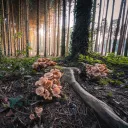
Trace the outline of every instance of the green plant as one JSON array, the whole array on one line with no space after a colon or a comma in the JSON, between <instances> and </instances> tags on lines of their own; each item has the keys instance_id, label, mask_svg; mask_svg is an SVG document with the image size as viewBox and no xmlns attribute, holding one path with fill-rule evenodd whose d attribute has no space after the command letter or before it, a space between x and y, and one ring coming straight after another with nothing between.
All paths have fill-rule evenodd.
<instances>
[{"instance_id":1,"label":"green plant","mask_svg":"<svg viewBox=\"0 0 128 128\"><path fill-rule=\"evenodd\" d=\"M4 57L1 62L0 65L0 69L1 71L5 71L9 73L18 72L20 72L22 74L31 74L29 73L33 72L32 66L33 62L36 62L34 61L38 58L37 57L27 58L10 58Z\"/></svg>"},{"instance_id":2,"label":"green plant","mask_svg":"<svg viewBox=\"0 0 128 128\"><path fill-rule=\"evenodd\" d=\"M92 56L85 56L81 54L80 53L78 60L80 62L86 62L90 64L100 63L104 63L102 61L91 57Z\"/></svg>"},{"instance_id":3,"label":"green plant","mask_svg":"<svg viewBox=\"0 0 128 128\"><path fill-rule=\"evenodd\" d=\"M109 83L108 79L103 78L99 80L99 84L102 85L108 85Z\"/></svg>"},{"instance_id":4,"label":"green plant","mask_svg":"<svg viewBox=\"0 0 128 128\"><path fill-rule=\"evenodd\" d=\"M113 95L114 94L110 91L107 95L108 97L112 97Z\"/></svg>"}]
</instances>

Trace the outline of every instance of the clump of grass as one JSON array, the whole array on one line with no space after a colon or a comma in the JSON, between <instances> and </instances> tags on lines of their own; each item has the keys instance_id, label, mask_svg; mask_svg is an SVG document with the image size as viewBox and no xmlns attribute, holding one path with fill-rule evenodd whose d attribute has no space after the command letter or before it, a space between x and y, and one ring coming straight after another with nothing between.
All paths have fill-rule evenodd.
<instances>
[{"instance_id":1,"label":"clump of grass","mask_svg":"<svg viewBox=\"0 0 128 128\"><path fill-rule=\"evenodd\" d=\"M103 78L99 80L99 84L102 85L110 85L108 84L115 86L119 86L123 83L119 80L115 80L110 78Z\"/></svg>"},{"instance_id":2,"label":"clump of grass","mask_svg":"<svg viewBox=\"0 0 128 128\"><path fill-rule=\"evenodd\" d=\"M103 62L101 60L97 59L95 59L89 56L85 56L81 54L80 53L78 60L78 62L86 62L90 64L101 63L102 65Z\"/></svg>"},{"instance_id":3,"label":"clump of grass","mask_svg":"<svg viewBox=\"0 0 128 128\"><path fill-rule=\"evenodd\" d=\"M20 72L22 74L29 74L34 73L33 69L32 68L33 61L34 63L35 61L37 58L38 57L24 58L9 58L5 57L7 58L3 58L0 64L0 71L5 71L9 73L18 72Z\"/></svg>"},{"instance_id":4,"label":"clump of grass","mask_svg":"<svg viewBox=\"0 0 128 128\"><path fill-rule=\"evenodd\" d=\"M112 97L113 95L114 94L110 91L109 93L108 91L107 97Z\"/></svg>"}]
</instances>

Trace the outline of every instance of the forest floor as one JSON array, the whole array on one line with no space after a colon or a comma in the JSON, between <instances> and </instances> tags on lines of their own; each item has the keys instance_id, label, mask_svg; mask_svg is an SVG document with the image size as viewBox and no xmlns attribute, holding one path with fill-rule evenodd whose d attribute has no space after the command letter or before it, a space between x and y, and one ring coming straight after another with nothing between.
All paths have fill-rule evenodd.
<instances>
[{"instance_id":1,"label":"forest floor","mask_svg":"<svg viewBox=\"0 0 128 128\"><path fill-rule=\"evenodd\" d=\"M85 81L85 78L79 77L77 77L77 80L83 88L91 94L99 99L104 102L112 108L113 108L113 111L122 119L126 122L128 122L128 87L126 85L128 81L128 79L122 78L123 77L119 78L126 82L122 83L120 84L122 85L113 85L109 83L105 83L107 84L105 85L100 84L98 81L95 81L87 79ZM128 75L128 72L126 72L126 75Z\"/></svg>"},{"instance_id":2,"label":"forest floor","mask_svg":"<svg viewBox=\"0 0 128 128\"><path fill-rule=\"evenodd\" d=\"M68 83L61 83L62 87L62 98L59 99L55 97L52 101L48 101L40 99L35 93L35 82L46 72L51 69L46 69L46 71L36 72L31 71L31 67L32 63L37 59L35 58L29 61L19 61L18 64L14 63L12 60L6 63L0 64L0 124L1 128L38 128L39 126L42 128L100 128L108 128L106 125L90 107L84 103L77 93L76 93ZM125 121L128 122L128 75L127 68L119 68L117 66L113 73L109 75L107 79L96 80L92 80L83 75L77 76L76 79L84 89L113 108L114 112ZM40 119L37 117L34 121L29 118L30 113L32 112L35 106L40 106L41 104L43 107L43 112ZM59 61L60 66L72 66L72 64L63 61ZM11 107L8 107L6 101L10 99ZM13 73L11 68L9 67L10 65L14 68ZM5 72L5 66L9 70ZM110 79L115 81L111 84ZM74 67L77 67L76 63ZM27 70L23 70L24 67ZM25 65L25 67L21 66ZM19 65L20 62L20 67Z\"/></svg>"},{"instance_id":3,"label":"forest floor","mask_svg":"<svg viewBox=\"0 0 128 128\"><path fill-rule=\"evenodd\" d=\"M80 97L75 93L68 83L62 83L63 88L62 91L63 95L64 93L64 97L60 99L54 99L51 101L44 101L41 99L36 100L35 89L35 81L36 81L44 74L42 73L37 73L37 74L33 76L34 75L16 76L10 76L0 81L0 96L1 100L0 107L0 124L1 128L37 128L41 125L41 128L85 128L86 125L86 128L106 128L104 124L105 123L99 123L99 120L94 111L84 103ZM38 105L42 105L43 107L43 112L40 120L38 117L36 120L32 121L28 118L31 112L35 108L33 107ZM4 105L3 107L3 100L7 101L6 100L7 98L11 100L12 102L12 106L13 107L9 108ZM19 101L16 105L15 102L19 97L20 99Z\"/></svg>"}]
</instances>

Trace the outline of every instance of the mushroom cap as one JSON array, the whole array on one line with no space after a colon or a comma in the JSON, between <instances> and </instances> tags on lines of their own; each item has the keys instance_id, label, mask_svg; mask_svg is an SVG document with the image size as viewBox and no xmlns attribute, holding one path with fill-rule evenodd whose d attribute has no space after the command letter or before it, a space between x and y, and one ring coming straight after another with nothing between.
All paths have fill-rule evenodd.
<instances>
[{"instance_id":1,"label":"mushroom cap","mask_svg":"<svg viewBox=\"0 0 128 128\"><path fill-rule=\"evenodd\" d=\"M49 72L47 73L46 74L45 72L44 77L48 77L46 78L51 79L53 78L53 73Z\"/></svg>"},{"instance_id":2,"label":"mushroom cap","mask_svg":"<svg viewBox=\"0 0 128 128\"><path fill-rule=\"evenodd\" d=\"M44 87L41 86L41 87L36 88L36 94L40 96L42 96L44 92Z\"/></svg>"},{"instance_id":3,"label":"mushroom cap","mask_svg":"<svg viewBox=\"0 0 128 128\"><path fill-rule=\"evenodd\" d=\"M35 107L35 113L38 114L42 113L43 109L42 107Z\"/></svg>"},{"instance_id":4,"label":"mushroom cap","mask_svg":"<svg viewBox=\"0 0 128 128\"><path fill-rule=\"evenodd\" d=\"M47 83L48 79L47 77L41 77L39 80L41 81L42 85L45 85Z\"/></svg>"},{"instance_id":5,"label":"mushroom cap","mask_svg":"<svg viewBox=\"0 0 128 128\"><path fill-rule=\"evenodd\" d=\"M53 87L53 95L58 95L62 92L61 91L59 87L55 87L54 89Z\"/></svg>"}]
</instances>

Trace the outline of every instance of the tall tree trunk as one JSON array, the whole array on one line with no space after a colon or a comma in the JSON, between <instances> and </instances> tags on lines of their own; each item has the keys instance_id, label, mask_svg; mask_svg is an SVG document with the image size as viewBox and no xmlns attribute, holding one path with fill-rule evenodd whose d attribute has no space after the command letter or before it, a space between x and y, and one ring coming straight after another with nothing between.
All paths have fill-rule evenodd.
<instances>
[{"instance_id":1,"label":"tall tree trunk","mask_svg":"<svg viewBox=\"0 0 128 128\"><path fill-rule=\"evenodd\" d=\"M124 56L128 56L128 33L127 31L127 36L126 43L125 47Z\"/></svg>"},{"instance_id":2,"label":"tall tree trunk","mask_svg":"<svg viewBox=\"0 0 128 128\"><path fill-rule=\"evenodd\" d=\"M45 48L44 55L46 58L47 54L47 2L46 0L44 5L45 7L45 12L44 19L45 21L44 20L45 26Z\"/></svg>"},{"instance_id":3,"label":"tall tree trunk","mask_svg":"<svg viewBox=\"0 0 128 128\"><path fill-rule=\"evenodd\" d=\"M24 37L23 32L23 1L21 0L21 31L22 35L21 40L21 51L23 51L23 35Z\"/></svg>"},{"instance_id":4,"label":"tall tree trunk","mask_svg":"<svg viewBox=\"0 0 128 128\"><path fill-rule=\"evenodd\" d=\"M104 44L106 32L107 19L108 13L109 0L107 0L106 15L105 16L105 22L103 35L102 46L101 53L103 56L104 48Z\"/></svg>"},{"instance_id":5,"label":"tall tree trunk","mask_svg":"<svg viewBox=\"0 0 128 128\"><path fill-rule=\"evenodd\" d=\"M120 55L121 54L122 44L123 44L122 39L124 33L123 32L125 28L123 27L125 27L124 22L125 18L126 6L126 0L124 0L124 5L122 17L122 23L120 33L120 37L119 41L117 54Z\"/></svg>"},{"instance_id":6,"label":"tall tree trunk","mask_svg":"<svg viewBox=\"0 0 128 128\"><path fill-rule=\"evenodd\" d=\"M93 14L92 23L91 36L91 43L90 48L91 46L90 51L93 51L93 43L94 31L95 23L96 9L97 0L94 0L93 5Z\"/></svg>"},{"instance_id":7,"label":"tall tree trunk","mask_svg":"<svg viewBox=\"0 0 128 128\"><path fill-rule=\"evenodd\" d=\"M68 12L69 10L68 19L68 29L67 36L66 49L66 55L68 55L69 47L70 35L70 20L71 16L70 18L71 10L71 4L72 0L69 0L69 8Z\"/></svg>"},{"instance_id":8,"label":"tall tree trunk","mask_svg":"<svg viewBox=\"0 0 128 128\"><path fill-rule=\"evenodd\" d=\"M20 25L21 21L21 0L19 0L19 11L18 24L18 31L19 35L21 31L21 25L20 27L21 23ZM18 48L17 46L18 51L20 51L21 39L22 38L18 37L18 46L17 44Z\"/></svg>"},{"instance_id":9,"label":"tall tree trunk","mask_svg":"<svg viewBox=\"0 0 128 128\"><path fill-rule=\"evenodd\" d=\"M4 4L4 0L2 0L2 12L3 26L3 41L4 51L4 55L6 55L6 42L7 44L6 39L6 29L5 20L5 16L4 12L5 14Z\"/></svg>"},{"instance_id":10,"label":"tall tree trunk","mask_svg":"<svg viewBox=\"0 0 128 128\"><path fill-rule=\"evenodd\" d=\"M112 39L113 25L113 19L115 6L115 0L113 0L112 11L111 19L110 24L110 28L109 29L110 33L108 34L108 38L106 48L106 54L107 52L107 46L109 42L108 52L110 53L111 49ZM109 39L109 37L110 37L110 38Z\"/></svg>"},{"instance_id":11,"label":"tall tree trunk","mask_svg":"<svg viewBox=\"0 0 128 128\"><path fill-rule=\"evenodd\" d=\"M126 36L128 25L128 7L127 10L125 21L123 33L122 36L123 34L122 39L122 43L123 41L122 48L122 57L123 55L123 51L125 54L125 50L124 47L126 44L125 40L126 42Z\"/></svg>"},{"instance_id":12,"label":"tall tree trunk","mask_svg":"<svg viewBox=\"0 0 128 128\"><path fill-rule=\"evenodd\" d=\"M62 42L61 55L63 58L65 55L65 32L66 22L65 18L66 20L66 0L63 0L63 11L62 24Z\"/></svg>"},{"instance_id":13,"label":"tall tree trunk","mask_svg":"<svg viewBox=\"0 0 128 128\"><path fill-rule=\"evenodd\" d=\"M39 37L40 39L39 35L39 31L40 21L39 23L40 19L40 0L37 0L37 57L39 54Z\"/></svg>"},{"instance_id":14,"label":"tall tree trunk","mask_svg":"<svg viewBox=\"0 0 128 128\"><path fill-rule=\"evenodd\" d=\"M61 16L60 18L61 7L60 6L61 2L62 1L58 0L58 24L57 37L57 56L59 56L60 49L59 51L60 45L60 20Z\"/></svg>"},{"instance_id":15,"label":"tall tree trunk","mask_svg":"<svg viewBox=\"0 0 128 128\"><path fill-rule=\"evenodd\" d=\"M54 56L56 56L56 44L57 46L56 41L56 29L57 25L56 27L57 23L57 19L56 21L57 13L57 9L56 11L57 5L57 0L55 0L55 1L54 5L55 3L54 10L54 23L53 21L54 25L54 43L53 41L54 49Z\"/></svg>"},{"instance_id":16,"label":"tall tree trunk","mask_svg":"<svg viewBox=\"0 0 128 128\"><path fill-rule=\"evenodd\" d=\"M2 55L2 18L1 18L0 22L0 61L1 63ZM0 18L1 16L2 17L2 11L0 9ZM0 7L1 9L1 5Z\"/></svg>"},{"instance_id":17,"label":"tall tree trunk","mask_svg":"<svg viewBox=\"0 0 128 128\"><path fill-rule=\"evenodd\" d=\"M25 29L26 33L26 57L29 57L29 0L26 0L26 29L25 27L26 31Z\"/></svg>"},{"instance_id":18,"label":"tall tree trunk","mask_svg":"<svg viewBox=\"0 0 128 128\"><path fill-rule=\"evenodd\" d=\"M117 41L119 31L120 27L121 15L122 15L123 1L125 0L122 0L121 3L119 15L117 23L117 26L115 34L115 38L113 44L112 52L115 53Z\"/></svg>"},{"instance_id":19,"label":"tall tree trunk","mask_svg":"<svg viewBox=\"0 0 128 128\"><path fill-rule=\"evenodd\" d=\"M72 37L72 57L77 56L79 54L85 54L83 55L87 54L88 49L89 35L89 29L91 17L91 16L92 0L87 1L83 0L78 0L76 6L76 21Z\"/></svg>"},{"instance_id":20,"label":"tall tree trunk","mask_svg":"<svg viewBox=\"0 0 128 128\"><path fill-rule=\"evenodd\" d=\"M51 54L51 36L50 38L51 32L51 18L50 13L51 15L50 5L50 1L49 4L49 57Z\"/></svg>"},{"instance_id":21,"label":"tall tree trunk","mask_svg":"<svg viewBox=\"0 0 128 128\"><path fill-rule=\"evenodd\" d=\"M98 46L99 34L99 30L101 17L101 12L102 4L102 0L100 0L100 4L99 7L100 5L99 9L99 13L98 22L97 33L95 45L95 52L98 52Z\"/></svg>"},{"instance_id":22,"label":"tall tree trunk","mask_svg":"<svg viewBox=\"0 0 128 128\"><path fill-rule=\"evenodd\" d=\"M9 15L10 16L9 21L9 34L10 46L10 54L12 57L12 29L11 25L12 23L12 19L11 6L9 5L10 6L9 11L10 12Z\"/></svg>"},{"instance_id":23,"label":"tall tree trunk","mask_svg":"<svg viewBox=\"0 0 128 128\"><path fill-rule=\"evenodd\" d=\"M9 34L10 28L9 23L10 19L9 21L10 16L9 18L10 13L9 10L10 12L9 1L9 0L6 1L7 13L7 33L8 45L8 56L10 56L10 38Z\"/></svg>"},{"instance_id":24,"label":"tall tree trunk","mask_svg":"<svg viewBox=\"0 0 128 128\"><path fill-rule=\"evenodd\" d=\"M14 19L15 21L14 16L14 4L13 6L12 0L11 0L12 12L12 26L13 32L13 36L15 35L15 22ZM12 46L14 50L14 56L16 56L16 41L15 37L13 37L13 41L13 46Z\"/></svg>"}]
</instances>

